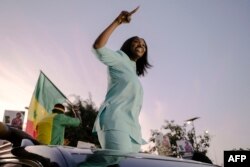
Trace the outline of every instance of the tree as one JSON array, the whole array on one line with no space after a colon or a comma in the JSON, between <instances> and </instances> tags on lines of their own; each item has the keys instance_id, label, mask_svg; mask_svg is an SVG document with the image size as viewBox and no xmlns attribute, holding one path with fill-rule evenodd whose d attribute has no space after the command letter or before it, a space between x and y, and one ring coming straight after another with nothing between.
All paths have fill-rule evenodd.
<instances>
[{"instance_id":1,"label":"tree","mask_svg":"<svg viewBox=\"0 0 250 167\"><path fill-rule=\"evenodd\" d=\"M101 147L100 146L97 136L92 135L92 130L98 111L93 101L92 100L91 96L86 100L82 100L78 97L76 97L76 100L73 105L73 103L67 102L67 106L66 107L69 112L65 113L68 115L74 117L76 112L80 117L82 122L81 122L80 126L76 128L72 127L67 127L65 130L65 137L68 141L68 145L73 147L77 146L77 141L82 141L92 143L96 145L97 147Z\"/></svg>"},{"instance_id":2,"label":"tree","mask_svg":"<svg viewBox=\"0 0 250 167\"><path fill-rule=\"evenodd\" d=\"M195 152L199 152L204 154L204 156L207 152L208 147L210 146L209 141L210 143L210 137L208 133L206 133L202 135L195 136L195 132L193 127L191 130L187 131L187 126L185 123L183 126L176 124L175 124L174 120L168 121L167 119L162 127L165 132L166 132L165 135L167 135L170 141L170 148L167 150L162 147L162 145L156 144L156 137L163 132L156 130L151 130L151 136L149 140L149 141L154 143L154 146L149 149L149 152L153 152L156 151L161 152L161 155L172 156L176 157L181 156L177 151L177 143L175 143L179 140L186 140L190 141Z\"/></svg>"}]
</instances>

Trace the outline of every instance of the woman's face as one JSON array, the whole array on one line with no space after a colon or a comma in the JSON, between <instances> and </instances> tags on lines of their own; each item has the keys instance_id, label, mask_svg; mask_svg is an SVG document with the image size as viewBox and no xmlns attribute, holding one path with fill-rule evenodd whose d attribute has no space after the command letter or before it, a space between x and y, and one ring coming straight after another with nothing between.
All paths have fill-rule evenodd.
<instances>
[{"instance_id":1,"label":"woman's face","mask_svg":"<svg viewBox=\"0 0 250 167\"><path fill-rule=\"evenodd\" d=\"M146 45L144 39L140 38L136 38L132 41L131 46L131 51L133 54L133 58L136 60L142 57L146 51Z\"/></svg>"}]
</instances>

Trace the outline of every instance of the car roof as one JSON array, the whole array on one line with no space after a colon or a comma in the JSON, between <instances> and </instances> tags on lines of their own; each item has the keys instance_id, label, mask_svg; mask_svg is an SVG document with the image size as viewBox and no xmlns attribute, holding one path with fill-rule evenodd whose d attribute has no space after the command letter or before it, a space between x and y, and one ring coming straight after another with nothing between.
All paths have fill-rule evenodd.
<instances>
[{"instance_id":1,"label":"car roof","mask_svg":"<svg viewBox=\"0 0 250 167\"><path fill-rule=\"evenodd\" d=\"M59 146L61 147L56 147L63 153L65 153L65 157L76 157L74 158L73 158L77 164L78 164L84 160L82 159L86 160L81 155L87 156L86 155L97 157L98 157L102 156L106 158L111 157L120 157L128 159L136 159L142 161L148 160L153 162L154 161L162 161L174 164L174 163L183 164L187 164L187 166L191 166L196 164L198 166L217 166L215 165L209 164L197 161L190 160L179 158L163 156L155 155L157 154L137 153L127 153L115 150L102 149L98 149L80 148L71 147Z\"/></svg>"},{"instance_id":2,"label":"car roof","mask_svg":"<svg viewBox=\"0 0 250 167\"><path fill-rule=\"evenodd\" d=\"M25 157L31 159L40 161L44 164L49 163L47 162L54 163L61 167L74 167L97 166L106 166L110 165L119 164L118 167L126 167L130 166L137 167L164 167L162 166L175 167L217 167L219 166L204 163L196 161L177 158L172 157L168 157L151 154L141 153L126 153L118 151L112 150L95 149L85 148L80 148L64 146L57 146L37 145L33 145L35 146L30 146L15 148L13 152L15 156L21 158Z\"/></svg>"}]
</instances>

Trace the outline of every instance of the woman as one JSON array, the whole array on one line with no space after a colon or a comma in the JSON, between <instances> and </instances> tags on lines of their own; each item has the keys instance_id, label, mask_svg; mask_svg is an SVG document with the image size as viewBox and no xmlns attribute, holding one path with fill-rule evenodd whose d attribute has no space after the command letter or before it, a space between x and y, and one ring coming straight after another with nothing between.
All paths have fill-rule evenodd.
<instances>
[{"instance_id":1,"label":"woman","mask_svg":"<svg viewBox=\"0 0 250 167\"><path fill-rule=\"evenodd\" d=\"M108 66L108 91L104 102L101 106L93 128L93 132L97 133L100 144L103 149L109 149L118 150L124 152L139 152L141 144L145 144L141 136L141 128L139 124L139 115L142 103L142 99L143 91L138 76L142 76L146 73L146 69L151 67L147 59L147 46L143 38L133 37L127 40L118 51L113 51L105 47L106 43L113 32L116 28L124 23L129 23L131 19L131 15L139 9L137 8L131 12L123 11L100 35L96 40L93 46L98 59Z\"/></svg>"}]
</instances>

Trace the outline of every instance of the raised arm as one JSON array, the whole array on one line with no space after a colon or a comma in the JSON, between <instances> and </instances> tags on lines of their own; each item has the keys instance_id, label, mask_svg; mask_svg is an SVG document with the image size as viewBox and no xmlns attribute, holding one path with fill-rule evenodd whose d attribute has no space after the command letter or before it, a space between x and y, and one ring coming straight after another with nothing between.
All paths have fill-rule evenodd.
<instances>
[{"instance_id":1,"label":"raised arm","mask_svg":"<svg viewBox=\"0 0 250 167\"><path fill-rule=\"evenodd\" d=\"M97 49L102 47L105 46L109 38L114 31L120 24L125 23L129 23L131 19L131 15L137 11L139 7L137 7L137 8L130 12L124 11L122 11L116 19L101 33L95 41L93 45L94 48Z\"/></svg>"}]
</instances>

